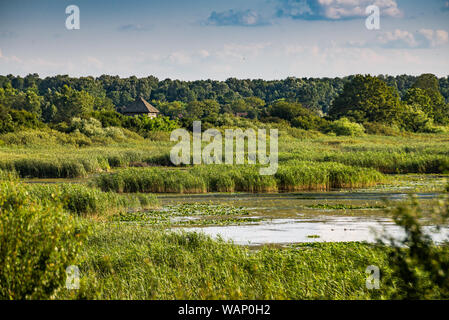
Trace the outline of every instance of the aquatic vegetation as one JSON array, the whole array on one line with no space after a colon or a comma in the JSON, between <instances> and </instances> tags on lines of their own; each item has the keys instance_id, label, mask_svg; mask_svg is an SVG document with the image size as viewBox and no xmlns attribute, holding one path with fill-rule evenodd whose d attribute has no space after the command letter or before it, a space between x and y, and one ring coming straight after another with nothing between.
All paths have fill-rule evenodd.
<instances>
[{"instance_id":1,"label":"aquatic vegetation","mask_svg":"<svg viewBox=\"0 0 449 320\"><path fill-rule=\"evenodd\" d=\"M320 244L298 245L283 249L266 247L254 250L210 238L196 233L166 232L140 225L114 224L101 224L95 223L79 260L82 277L81 288L78 292L61 291L58 298L145 299L368 299L374 296L380 297L380 293L370 291L365 288L366 276L365 272L366 266L373 264L382 267L386 266L387 250L360 243Z\"/></svg>"},{"instance_id":2,"label":"aquatic vegetation","mask_svg":"<svg viewBox=\"0 0 449 320\"><path fill-rule=\"evenodd\" d=\"M275 176L278 182L279 189L291 191L298 190L324 190L334 188L353 188L367 186L371 186L379 183L385 181L385 177L374 169L366 169L343 165L339 163L321 163L305 162L293 160L288 162L284 165L279 167L279 169Z\"/></svg>"},{"instance_id":3,"label":"aquatic vegetation","mask_svg":"<svg viewBox=\"0 0 449 320\"><path fill-rule=\"evenodd\" d=\"M241 165L237 166L221 165L198 166L186 169L144 168L132 168L120 170L110 174L101 174L94 178L93 183L104 191L128 192L146 192L161 193L168 192L185 193L230 192L240 191L249 192L268 192L280 190L322 190L334 188L359 187L374 185L385 180L384 176L375 170L350 167L337 163L323 163L301 162L291 161L280 167L277 173L273 176L260 176L257 166L251 166Z\"/></svg>"},{"instance_id":4,"label":"aquatic vegetation","mask_svg":"<svg viewBox=\"0 0 449 320\"><path fill-rule=\"evenodd\" d=\"M0 169L0 181L5 180L10 181L19 179L18 178L17 173L14 171L5 171Z\"/></svg>"},{"instance_id":5,"label":"aquatic vegetation","mask_svg":"<svg viewBox=\"0 0 449 320\"><path fill-rule=\"evenodd\" d=\"M378 136L368 135L361 137L331 136L306 134L300 135L293 134L291 129L279 131L279 160L281 165L291 160L317 162L336 162L355 167L372 168L383 173L440 173L449 172L449 161L448 134L409 134L405 136ZM122 143L116 142L104 144L94 142L87 144L65 141L59 143L45 133L27 133L26 144L19 143L15 140L5 144L0 144L0 170L15 170L21 177L58 178L66 178L83 177L114 168L133 166L172 166L169 155L170 150L174 143L167 141L158 141L129 139ZM224 191L236 188L226 176L218 180L215 189ZM12 138L22 139L13 132ZM35 141L31 137L41 137Z\"/></svg>"},{"instance_id":6,"label":"aquatic vegetation","mask_svg":"<svg viewBox=\"0 0 449 320\"><path fill-rule=\"evenodd\" d=\"M169 205L165 206L159 209L133 212L121 212L117 215L110 216L110 221L131 222L136 222L155 225L154 224L175 226L186 225L219 225L240 224L246 222L255 222L263 220L257 217L245 218L241 216L249 216L249 211L243 208L222 205L218 205L210 203L185 203L187 204Z\"/></svg>"},{"instance_id":7,"label":"aquatic vegetation","mask_svg":"<svg viewBox=\"0 0 449 320\"><path fill-rule=\"evenodd\" d=\"M319 204L307 205L304 207L309 208L315 209L334 210L351 210L370 209L385 209L386 207L387 206L379 205L370 205L360 206L348 204L328 204L324 203L326 204Z\"/></svg>"},{"instance_id":8,"label":"aquatic vegetation","mask_svg":"<svg viewBox=\"0 0 449 320\"><path fill-rule=\"evenodd\" d=\"M226 205L220 205L209 203L204 203L199 202L195 203L188 203L173 205L168 205L163 208L168 214L173 215L181 216L204 215L210 216L217 215L239 215L237 216L245 215L249 215L249 211L242 207L238 207Z\"/></svg>"},{"instance_id":9,"label":"aquatic vegetation","mask_svg":"<svg viewBox=\"0 0 449 320\"><path fill-rule=\"evenodd\" d=\"M80 215L94 215L99 216L107 214L112 214L116 212L132 208L137 209L143 209L155 206L157 199L154 195L148 194L143 194L121 195L111 192L103 192L97 189L88 187L84 185L74 184L28 184L26 189L31 197L37 199L43 199L57 203L61 203L64 209L72 213Z\"/></svg>"}]
</instances>

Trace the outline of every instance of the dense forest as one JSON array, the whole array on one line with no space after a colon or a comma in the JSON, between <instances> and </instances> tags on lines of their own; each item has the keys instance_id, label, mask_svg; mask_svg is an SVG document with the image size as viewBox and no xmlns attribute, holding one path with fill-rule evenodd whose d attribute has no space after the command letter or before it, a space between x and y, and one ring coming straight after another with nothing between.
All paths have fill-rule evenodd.
<instances>
[{"instance_id":1,"label":"dense forest","mask_svg":"<svg viewBox=\"0 0 449 320\"><path fill-rule=\"evenodd\" d=\"M66 75L59 75L42 79L36 74L31 74L25 77L9 75L0 77L0 87L5 88L9 85L13 88L25 92L29 89L36 90L39 95L44 96L54 91L59 91L66 85L78 91L85 91L97 99L109 98L113 105L118 106L126 105L131 102L137 97L141 96L149 101L154 100L164 102L172 102L176 101L185 102L209 100L215 100L221 104L227 104L243 98L256 97L268 103L281 99L294 102L300 102L306 107L315 111L320 110L326 114L332 102L342 91L345 83L352 80L354 76L342 78L295 78L291 77L283 80L269 80L255 79L256 80L230 78L225 81L206 80L190 81L185 81L166 79L162 81L155 77L151 76L144 78L131 77L123 78L116 76L103 75L97 78L91 77L72 78ZM385 75L377 77L384 81L390 86L396 88L402 98L416 81L417 77L408 75L402 75L394 77ZM449 101L449 76L438 79L440 93Z\"/></svg>"},{"instance_id":2,"label":"dense forest","mask_svg":"<svg viewBox=\"0 0 449 320\"><path fill-rule=\"evenodd\" d=\"M65 75L41 78L35 73L24 77L9 75L0 77L0 132L10 132L21 127L35 128L45 124L62 131L70 130L72 118L95 119L105 127L123 127L140 133L153 130L170 130L177 126L190 127L193 119L200 119L210 126L235 126L235 118L285 124L307 130L332 131L332 122L354 123L376 128L385 127L417 132L432 132L445 129L449 123L449 77L439 79L430 73L418 76L369 76L355 75L343 78L289 78L282 80L242 80L230 78L225 81L204 80L194 81L166 80L161 81L152 75L146 78L109 76L73 78ZM153 120L142 117L128 118L116 112L139 97L143 97L157 107L166 116Z\"/></svg>"}]
</instances>

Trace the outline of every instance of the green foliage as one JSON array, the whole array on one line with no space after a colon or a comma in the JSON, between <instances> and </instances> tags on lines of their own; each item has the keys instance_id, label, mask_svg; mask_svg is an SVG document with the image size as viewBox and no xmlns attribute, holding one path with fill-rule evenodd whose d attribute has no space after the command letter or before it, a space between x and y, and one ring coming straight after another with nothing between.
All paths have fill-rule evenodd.
<instances>
[{"instance_id":1,"label":"green foliage","mask_svg":"<svg viewBox=\"0 0 449 320\"><path fill-rule=\"evenodd\" d=\"M365 133L365 129L363 125L358 123L352 122L348 119L343 117L337 120L330 122L329 123L327 127L326 126L325 131L334 133L338 136L363 136Z\"/></svg>"},{"instance_id":2,"label":"green foliage","mask_svg":"<svg viewBox=\"0 0 449 320\"><path fill-rule=\"evenodd\" d=\"M30 195L37 199L45 199L54 200L55 204L61 203L64 209L72 213L79 215L95 215L97 216L108 215L131 209L136 209L143 210L155 205L158 202L155 196L146 194L120 195L110 192L101 192L100 190L77 184L45 184L41 185L37 184L33 184L26 187Z\"/></svg>"},{"instance_id":3,"label":"green foliage","mask_svg":"<svg viewBox=\"0 0 449 320\"><path fill-rule=\"evenodd\" d=\"M375 122L365 122L364 124L365 130L367 134L379 135L388 136L397 136L401 134L400 129L396 126L390 126Z\"/></svg>"},{"instance_id":4,"label":"green foliage","mask_svg":"<svg viewBox=\"0 0 449 320\"><path fill-rule=\"evenodd\" d=\"M12 171L8 171L2 170L0 168L0 182L3 181L16 181L18 178L18 176L16 172Z\"/></svg>"},{"instance_id":5,"label":"green foliage","mask_svg":"<svg viewBox=\"0 0 449 320\"><path fill-rule=\"evenodd\" d=\"M10 109L3 107L0 103L0 134L4 133L13 132L29 128L41 128L45 126L38 120L36 115L24 110L16 110Z\"/></svg>"},{"instance_id":6,"label":"green foliage","mask_svg":"<svg viewBox=\"0 0 449 320\"><path fill-rule=\"evenodd\" d=\"M250 192L267 192L279 190L320 190L334 188L352 187L373 185L382 181L384 177L378 172L374 170L355 168L335 163L319 163L292 161L280 167L277 173L273 176L261 176L257 166L247 166L243 165L237 166L217 165L199 166L186 170L171 170L156 168L149 168L141 169L133 168L121 170L111 174L101 174L94 178L94 184L104 191L127 192L125 193L140 192L162 193L167 192L184 193L229 192L239 191Z\"/></svg>"},{"instance_id":7,"label":"green foliage","mask_svg":"<svg viewBox=\"0 0 449 320\"><path fill-rule=\"evenodd\" d=\"M405 238L400 241L394 239L390 239L389 244L393 249L389 255L388 263L392 271L391 278L388 279L387 284L392 292L392 297L398 299L449 299L449 249L447 245L440 246L436 246L428 233L424 232L421 220L423 216L423 210L415 198L409 205L400 205L393 212L393 216L395 223L403 229L405 233ZM435 212L437 220L443 225L449 217L449 205L446 198L446 203L442 202Z\"/></svg>"},{"instance_id":8,"label":"green foliage","mask_svg":"<svg viewBox=\"0 0 449 320\"><path fill-rule=\"evenodd\" d=\"M363 169L330 162L322 163L307 162L292 160L279 167L278 171L275 175L279 190L297 191L298 190L328 190L334 188L353 188L374 185L385 180L385 177L377 171L372 169Z\"/></svg>"},{"instance_id":9,"label":"green foliage","mask_svg":"<svg viewBox=\"0 0 449 320\"><path fill-rule=\"evenodd\" d=\"M78 224L62 210L61 206L54 203L30 197L25 187L20 184L8 182L0 182L0 299L47 299L53 296L58 288L62 286L66 277L65 268L72 264L82 243L83 237Z\"/></svg>"},{"instance_id":10,"label":"green foliage","mask_svg":"<svg viewBox=\"0 0 449 320\"><path fill-rule=\"evenodd\" d=\"M300 116L310 116L310 114L304 109L300 103L292 103L285 101L280 100L276 102L269 107L269 114L273 117L277 117L286 120L290 122L294 119Z\"/></svg>"},{"instance_id":11,"label":"green foliage","mask_svg":"<svg viewBox=\"0 0 449 320\"><path fill-rule=\"evenodd\" d=\"M158 131L164 131L166 132L171 131L179 127L178 121L174 120L170 120L169 117L161 117L151 118L147 116L135 116L133 117L126 117L122 126L129 129L134 131L144 136L149 132Z\"/></svg>"},{"instance_id":12,"label":"green foliage","mask_svg":"<svg viewBox=\"0 0 449 320\"><path fill-rule=\"evenodd\" d=\"M401 103L398 93L395 88L389 86L383 81L377 78L367 75L368 76L357 75L349 82L345 84L343 91L335 100L331 107L329 114L332 118L337 119L342 117L346 117L356 122L362 123L365 122L379 122L387 124L394 124L400 119L401 107Z\"/></svg>"},{"instance_id":13,"label":"green foliage","mask_svg":"<svg viewBox=\"0 0 449 320\"><path fill-rule=\"evenodd\" d=\"M282 248L265 247L255 250L217 240L196 233L166 232L145 226L107 223L109 224L94 224L80 262L81 274L84 275L78 292L62 292L57 298L138 299L366 299L371 297L371 293L364 288L366 277L365 270L367 265L374 264L385 267L387 254L386 250L359 243L339 243L307 244Z\"/></svg>"},{"instance_id":14,"label":"green foliage","mask_svg":"<svg viewBox=\"0 0 449 320\"><path fill-rule=\"evenodd\" d=\"M415 132L429 132L429 128L433 127L433 120L429 117L427 113L423 111L420 107L405 105L404 108L402 122L402 126L405 130Z\"/></svg>"},{"instance_id":15,"label":"green foliage","mask_svg":"<svg viewBox=\"0 0 449 320\"><path fill-rule=\"evenodd\" d=\"M43 104L43 97L39 96L36 91L35 87L30 88L24 92L13 88L9 86L5 88L0 88L0 104L8 108L16 110L23 110L34 114L38 117L40 117L42 112L41 107L42 102Z\"/></svg>"},{"instance_id":16,"label":"green foliage","mask_svg":"<svg viewBox=\"0 0 449 320\"><path fill-rule=\"evenodd\" d=\"M103 127L122 127L127 117L115 111L99 110L101 111L94 111L91 116L96 119L100 121Z\"/></svg>"},{"instance_id":17,"label":"green foliage","mask_svg":"<svg viewBox=\"0 0 449 320\"><path fill-rule=\"evenodd\" d=\"M94 111L95 98L88 93L84 91L78 91L66 85L61 88L61 91L52 92L48 102L56 107L56 113L51 121L56 123L63 122L70 122L70 119L74 117L88 116L90 114Z\"/></svg>"},{"instance_id":18,"label":"green foliage","mask_svg":"<svg viewBox=\"0 0 449 320\"><path fill-rule=\"evenodd\" d=\"M403 101L407 104L411 106L414 106L428 115L432 116L433 118L434 112L434 106L432 100L425 90L420 88L410 88L406 93L403 99Z\"/></svg>"},{"instance_id":19,"label":"green foliage","mask_svg":"<svg viewBox=\"0 0 449 320\"><path fill-rule=\"evenodd\" d=\"M161 81L153 77L141 78L132 77L125 79L111 76L71 78L67 76L57 76L40 79L37 73L24 78L11 76L0 76L0 103L9 108L30 112L47 123L59 124L63 122L69 123L72 117L87 118L92 117L101 121L103 127L123 127L145 136L152 130L167 131L176 126L163 121L149 122L145 119L131 120L113 110L128 104L140 96L150 101L172 120L181 119L181 124L185 127L190 127L193 120L201 119L205 128L219 125L222 121L219 116L225 114L253 119L262 119L266 122L278 119L286 120L296 127L308 130L320 130L327 122L319 117L332 104L330 116L335 120L343 116L360 123L379 122L385 125L396 125L406 130L416 130L411 127L421 126L409 122L415 119L420 120L421 116L404 109L395 88L399 90L405 104L416 110L420 110L437 125L449 125L449 105L445 102L440 90L448 97L449 88L447 79L439 79L428 73L419 77L405 76L385 76L373 77L360 75L333 79L300 79L291 77L281 81L241 80L232 78L223 82L210 80L189 82L168 79ZM430 132L441 131L440 126L428 125ZM408 119L405 124L401 121L404 117ZM2 127L14 128L10 125Z\"/></svg>"},{"instance_id":20,"label":"green foliage","mask_svg":"<svg viewBox=\"0 0 449 320\"><path fill-rule=\"evenodd\" d=\"M430 101L430 106L426 108L425 104L429 102L429 101L420 105L429 115L429 116L433 118L436 123L445 125L449 124L449 106L440 92L439 83L437 78L432 74L423 74L417 78L412 88L421 89L420 96L424 95L422 92L423 90Z\"/></svg>"}]
</instances>

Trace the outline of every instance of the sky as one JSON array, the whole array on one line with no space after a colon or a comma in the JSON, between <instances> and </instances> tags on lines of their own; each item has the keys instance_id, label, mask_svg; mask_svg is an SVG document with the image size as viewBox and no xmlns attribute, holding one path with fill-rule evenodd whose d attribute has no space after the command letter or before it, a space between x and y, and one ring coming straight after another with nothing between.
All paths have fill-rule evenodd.
<instances>
[{"instance_id":1,"label":"sky","mask_svg":"<svg viewBox=\"0 0 449 320\"><path fill-rule=\"evenodd\" d=\"M211 79L222 80L232 77L243 79L283 79L287 77L338 77L354 74L391 75L433 73L439 76L449 76L449 1L443 0L224 0L129 0L125 1L111 0L0 0L0 74L26 75L37 72L41 77L64 74L76 77L110 75L146 77L152 75L162 80L166 78L185 80ZM365 10L369 5L376 5L380 10L380 30L368 30L365 24L367 17ZM66 8L75 4L80 10L80 29L70 30L66 28Z\"/></svg>"}]
</instances>

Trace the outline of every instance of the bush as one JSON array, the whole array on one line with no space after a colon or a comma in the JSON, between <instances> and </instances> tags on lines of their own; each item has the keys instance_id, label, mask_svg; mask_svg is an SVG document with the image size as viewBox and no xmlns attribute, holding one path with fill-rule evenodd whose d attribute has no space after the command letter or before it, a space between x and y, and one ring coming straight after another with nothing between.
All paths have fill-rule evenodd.
<instances>
[{"instance_id":1,"label":"bush","mask_svg":"<svg viewBox=\"0 0 449 320\"><path fill-rule=\"evenodd\" d=\"M364 125L352 122L346 118L342 118L329 123L329 124L327 129L324 130L328 131L333 132L338 136L360 136L364 135L365 131Z\"/></svg>"},{"instance_id":2,"label":"bush","mask_svg":"<svg viewBox=\"0 0 449 320\"><path fill-rule=\"evenodd\" d=\"M42 122L39 121L36 115L27 111L23 110L18 110L10 109L0 105L0 134L3 133L14 132L26 128L41 128L45 126Z\"/></svg>"},{"instance_id":3,"label":"bush","mask_svg":"<svg viewBox=\"0 0 449 320\"><path fill-rule=\"evenodd\" d=\"M447 245L438 246L434 244L430 235L424 232L423 226L420 221L423 217L423 210L415 198L408 204L402 205L393 210L393 216L395 223L404 230L405 236L402 240L397 240L393 237L389 238L389 243L392 248L388 262L392 271L391 277L387 279L387 284L391 291L392 298L401 299L449 299L449 249ZM449 216L449 203L446 198L446 202L440 202L438 207L434 208L435 218L444 226Z\"/></svg>"},{"instance_id":4,"label":"bush","mask_svg":"<svg viewBox=\"0 0 449 320\"><path fill-rule=\"evenodd\" d=\"M51 202L41 201L31 197L23 185L11 182L1 182L0 187L0 299L49 299L64 282L66 276L65 269L72 264L84 237L75 220L64 212L61 206Z\"/></svg>"},{"instance_id":5,"label":"bush","mask_svg":"<svg viewBox=\"0 0 449 320\"><path fill-rule=\"evenodd\" d=\"M390 136L397 136L401 134L399 128L393 125L386 125L381 123L373 122L366 122L362 125L364 125L367 134L377 135Z\"/></svg>"}]
</instances>

